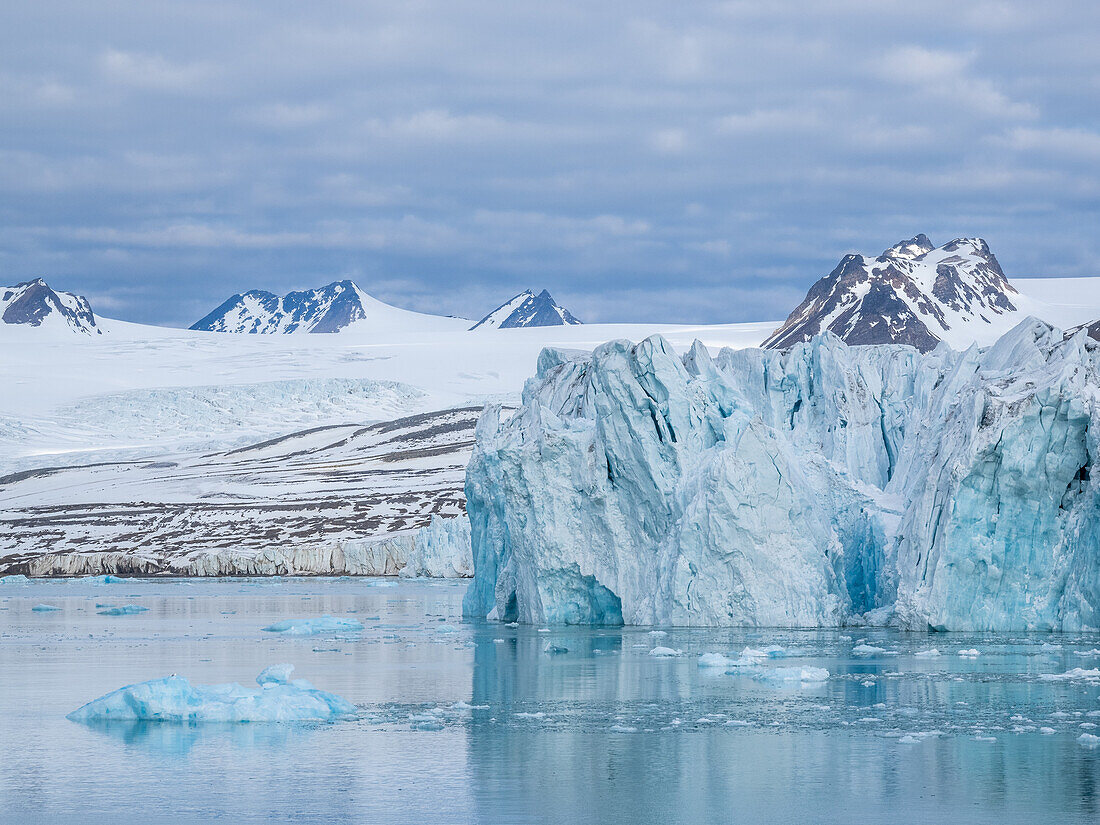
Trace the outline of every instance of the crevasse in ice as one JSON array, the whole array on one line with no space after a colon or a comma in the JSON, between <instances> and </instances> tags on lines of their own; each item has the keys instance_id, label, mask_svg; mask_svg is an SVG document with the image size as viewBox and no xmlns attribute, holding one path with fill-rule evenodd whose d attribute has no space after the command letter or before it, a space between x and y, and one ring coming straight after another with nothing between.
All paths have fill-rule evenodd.
<instances>
[{"instance_id":1,"label":"crevasse in ice","mask_svg":"<svg viewBox=\"0 0 1100 825\"><path fill-rule=\"evenodd\" d=\"M1030 318L987 349L955 352L943 345L925 356L905 346L849 347L829 333L785 351L723 350L715 359L698 343L682 358L659 336L636 344L615 340L586 355L546 349L525 389L521 410L504 423L491 407L480 422L465 485L476 572L463 604L467 614L505 621L617 624L817 626L880 621L886 614L905 627L953 630L1080 629L1100 627L1100 512L1091 456L1096 455L1099 345L1081 333L1070 338Z\"/></svg>"}]
</instances>

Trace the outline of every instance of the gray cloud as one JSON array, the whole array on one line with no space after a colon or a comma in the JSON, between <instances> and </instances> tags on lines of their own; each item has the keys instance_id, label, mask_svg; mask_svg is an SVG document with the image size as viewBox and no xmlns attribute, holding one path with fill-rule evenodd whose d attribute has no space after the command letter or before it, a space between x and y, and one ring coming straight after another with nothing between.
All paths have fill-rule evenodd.
<instances>
[{"instance_id":1,"label":"gray cloud","mask_svg":"<svg viewBox=\"0 0 1100 825\"><path fill-rule=\"evenodd\" d=\"M109 315L170 324L188 324L233 291L259 286L281 291L350 276L384 300L429 311L478 316L523 287L547 287L587 320L732 321L783 317L807 286L848 250L875 251L922 230L934 238L986 235L1010 275L1100 275L1100 188L1095 160L1100 154L1100 10L1087 3L974 2L793 2L492 4L479 0L408 3L261 4L234 0L131 4L41 0L10 11L0 38L0 265L6 281L42 274L61 287L89 293Z\"/></svg>"}]
</instances>

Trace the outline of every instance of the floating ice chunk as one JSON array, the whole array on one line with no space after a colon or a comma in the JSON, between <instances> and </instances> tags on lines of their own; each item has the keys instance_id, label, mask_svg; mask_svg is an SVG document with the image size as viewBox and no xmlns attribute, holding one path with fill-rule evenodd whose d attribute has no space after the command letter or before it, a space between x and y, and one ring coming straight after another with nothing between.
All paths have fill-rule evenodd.
<instances>
[{"instance_id":1,"label":"floating ice chunk","mask_svg":"<svg viewBox=\"0 0 1100 825\"><path fill-rule=\"evenodd\" d=\"M1039 728L1040 734L1045 735L1051 735L1056 734L1056 729L1050 727L1044 726Z\"/></svg>"},{"instance_id":2,"label":"floating ice chunk","mask_svg":"<svg viewBox=\"0 0 1100 825\"><path fill-rule=\"evenodd\" d=\"M181 676L173 675L120 688L85 705L67 716L70 720L86 723L117 721L153 721L179 723L332 721L354 716L356 708L341 697L315 688L304 679L286 683L266 681L260 689L250 689L234 683L214 685L193 685Z\"/></svg>"},{"instance_id":3,"label":"floating ice chunk","mask_svg":"<svg viewBox=\"0 0 1100 825\"><path fill-rule=\"evenodd\" d=\"M288 684L290 681L290 676L294 669L294 664L282 663L266 667L257 677L256 682L261 686L268 684Z\"/></svg>"},{"instance_id":4,"label":"floating ice chunk","mask_svg":"<svg viewBox=\"0 0 1100 825\"><path fill-rule=\"evenodd\" d=\"M638 727L619 724L615 724L608 729L613 732L628 733L633 733L638 731Z\"/></svg>"},{"instance_id":5,"label":"floating ice chunk","mask_svg":"<svg viewBox=\"0 0 1100 825\"><path fill-rule=\"evenodd\" d=\"M675 657L681 655L682 651L662 646L657 646L649 651L649 655L655 657Z\"/></svg>"},{"instance_id":6,"label":"floating ice chunk","mask_svg":"<svg viewBox=\"0 0 1100 825\"><path fill-rule=\"evenodd\" d=\"M108 616L117 616L132 615L148 611L149 608L137 605L130 604L119 607L113 607L103 610L97 611L97 615Z\"/></svg>"},{"instance_id":7,"label":"floating ice chunk","mask_svg":"<svg viewBox=\"0 0 1100 825\"><path fill-rule=\"evenodd\" d=\"M546 712L517 712L515 715L516 718L527 719L542 719L546 717Z\"/></svg>"},{"instance_id":8,"label":"floating ice chunk","mask_svg":"<svg viewBox=\"0 0 1100 825\"><path fill-rule=\"evenodd\" d=\"M649 635L654 637L658 637L667 636L667 631L661 630L653 630L649 631Z\"/></svg>"},{"instance_id":9,"label":"floating ice chunk","mask_svg":"<svg viewBox=\"0 0 1100 825\"><path fill-rule=\"evenodd\" d=\"M303 636L331 632L350 632L363 630L363 624L355 619L334 617L329 615L319 617L303 619L284 620L263 628L264 631L290 636Z\"/></svg>"},{"instance_id":10,"label":"floating ice chunk","mask_svg":"<svg viewBox=\"0 0 1100 825\"><path fill-rule=\"evenodd\" d=\"M1083 657L1100 657L1100 649L1094 648L1087 651L1081 651L1077 650L1073 652L1075 655Z\"/></svg>"},{"instance_id":11,"label":"floating ice chunk","mask_svg":"<svg viewBox=\"0 0 1100 825\"><path fill-rule=\"evenodd\" d=\"M898 742L902 744L917 744L922 740L918 737L908 734L899 738Z\"/></svg>"},{"instance_id":12,"label":"floating ice chunk","mask_svg":"<svg viewBox=\"0 0 1100 825\"><path fill-rule=\"evenodd\" d=\"M804 666L800 667L762 667L751 669L751 677L759 681L776 682L787 682L818 683L828 681L830 674L827 669L813 666Z\"/></svg>"},{"instance_id":13,"label":"floating ice chunk","mask_svg":"<svg viewBox=\"0 0 1100 825\"><path fill-rule=\"evenodd\" d=\"M920 658L933 658L941 656L941 654L939 650L935 648L929 648L931 649L922 650L915 653L914 656Z\"/></svg>"},{"instance_id":14,"label":"floating ice chunk","mask_svg":"<svg viewBox=\"0 0 1100 825\"><path fill-rule=\"evenodd\" d=\"M701 655L698 660L699 667L704 668L725 668L734 665L736 662L723 654L714 652L709 652Z\"/></svg>"},{"instance_id":15,"label":"floating ice chunk","mask_svg":"<svg viewBox=\"0 0 1100 825\"><path fill-rule=\"evenodd\" d=\"M1092 680L1100 680L1100 669L1095 668L1091 669L1086 669L1078 667L1059 674L1047 673L1049 674L1040 674L1039 679L1047 681Z\"/></svg>"},{"instance_id":16,"label":"floating ice chunk","mask_svg":"<svg viewBox=\"0 0 1100 825\"><path fill-rule=\"evenodd\" d=\"M1081 745L1087 748L1092 749L1100 748L1100 736L1088 733L1083 733L1077 737L1077 742Z\"/></svg>"},{"instance_id":17,"label":"floating ice chunk","mask_svg":"<svg viewBox=\"0 0 1100 825\"><path fill-rule=\"evenodd\" d=\"M130 581L133 579L126 577L122 577L109 574L104 575L80 577L79 581L88 583L101 584L109 584Z\"/></svg>"},{"instance_id":18,"label":"floating ice chunk","mask_svg":"<svg viewBox=\"0 0 1100 825\"><path fill-rule=\"evenodd\" d=\"M852 654L858 657L868 657L887 653L886 649L879 647L863 643L855 645L852 650Z\"/></svg>"},{"instance_id":19,"label":"floating ice chunk","mask_svg":"<svg viewBox=\"0 0 1100 825\"><path fill-rule=\"evenodd\" d=\"M30 609L34 612L51 612L60 611L62 608L56 606L45 604L38 604Z\"/></svg>"},{"instance_id":20,"label":"floating ice chunk","mask_svg":"<svg viewBox=\"0 0 1100 825\"><path fill-rule=\"evenodd\" d=\"M969 649L960 649L958 652L958 656L966 658L978 658L981 654L979 650L975 648Z\"/></svg>"},{"instance_id":21,"label":"floating ice chunk","mask_svg":"<svg viewBox=\"0 0 1100 825\"><path fill-rule=\"evenodd\" d=\"M0 576L0 584L26 584L29 580L27 576L20 574L14 574L10 575Z\"/></svg>"}]
</instances>

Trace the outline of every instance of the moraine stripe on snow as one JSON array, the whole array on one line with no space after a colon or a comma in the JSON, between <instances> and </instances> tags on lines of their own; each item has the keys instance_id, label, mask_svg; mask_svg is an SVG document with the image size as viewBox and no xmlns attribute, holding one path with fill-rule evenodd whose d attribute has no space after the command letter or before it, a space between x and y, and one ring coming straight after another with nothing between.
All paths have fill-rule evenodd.
<instances>
[{"instance_id":1,"label":"moraine stripe on snow","mask_svg":"<svg viewBox=\"0 0 1100 825\"><path fill-rule=\"evenodd\" d=\"M582 323L567 310L557 304L546 289L536 296L530 289L519 294L496 309L476 324L470 329L489 328L514 328L568 325L578 325Z\"/></svg>"},{"instance_id":2,"label":"moraine stripe on snow","mask_svg":"<svg viewBox=\"0 0 1100 825\"><path fill-rule=\"evenodd\" d=\"M306 575L383 575L468 576L472 573L462 487L479 406L419 414L377 424L316 427L227 451L83 465L40 467L0 477L0 575L64 576L106 573L193 576L301 574Z\"/></svg>"},{"instance_id":3,"label":"moraine stripe on snow","mask_svg":"<svg viewBox=\"0 0 1100 825\"><path fill-rule=\"evenodd\" d=\"M862 621L863 614L892 615L904 628L974 631L1100 629L1100 484L1092 468L1099 449L1100 346L1082 331L1068 340L1043 322L1028 318L987 350L919 352L907 346L849 347L829 332L786 350L723 350L714 360L698 342L682 359L660 336L635 344L615 340L583 356L545 349L519 411L506 423L487 412L480 422L466 483L476 573L463 605L468 615L504 621L667 625L827 626Z\"/></svg>"},{"instance_id":4,"label":"moraine stripe on snow","mask_svg":"<svg viewBox=\"0 0 1100 825\"><path fill-rule=\"evenodd\" d=\"M1001 325L1001 332L1019 321L1016 291L1008 282L987 243L979 238L961 238L937 248L922 234L887 249L875 259L856 254L846 255L831 273L814 284L804 300L763 344L765 348L784 349L826 331L832 332L849 344L907 343L926 353L943 340L960 349L973 341L972 327L993 324Z\"/></svg>"}]
</instances>

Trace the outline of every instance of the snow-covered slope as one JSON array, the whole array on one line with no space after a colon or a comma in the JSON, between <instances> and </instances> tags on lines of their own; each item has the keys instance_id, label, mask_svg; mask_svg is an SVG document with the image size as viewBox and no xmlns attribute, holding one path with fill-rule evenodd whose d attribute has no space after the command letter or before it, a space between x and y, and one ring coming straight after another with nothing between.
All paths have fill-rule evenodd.
<instances>
[{"instance_id":1,"label":"snow-covered slope","mask_svg":"<svg viewBox=\"0 0 1100 825\"><path fill-rule=\"evenodd\" d=\"M499 307L479 321L470 329L498 329L581 324L569 311L558 305L546 289L537 295L530 290L526 290Z\"/></svg>"},{"instance_id":2,"label":"snow-covered slope","mask_svg":"<svg viewBox=\"0 0 1100 825\"><path fill-rule=\"evenodd\" d=\"M786 348L828 329L850 344L905 343L927 352L941 340L960 350L974 342L989 343L1031 313L1042 317L1045 313L1022 297L1008 281L987 243L979 238L959 238L937 248L922 234L889 248L876 258L855 254L845 256L831 273L814 284L804 300L763 344L767 348Z\"/></svg>"},{"instance_id":3,"label":"snow-covered slope","mask_svg":"<svg viewBox=\"0 0 1100 825\"><path fill-rule=\"evenodd\" d=\"M291 292L283 296L260 290L253 290L233 296L190 328L194 330L241 333L333 333L351 329L385 330L412 329L463 328L469 324L465 319L443 318L400 309L377 300L362 290L350 280L343 280L317 289Z\"/></svg>"},{"instance_id":4,"label":"snow-covered slope","mask_svg":"<svg viewBox=\"0 0 1100 825\"><path fill-rule=\"evenodd\" d=\"M52 331L91 334L100 334L101 330L97 327L96 319L86 298L69 293L53 291L43 279L39 278L10 287L0 287L0 323L8 325L21 325Z\"/></svg>"},{"instance_id":5,"label":"snow-covered slope","mask_svg":"<svg viewBox=\"0 0 1100 825\"><path fill-rule=\"evenodd\" d=\"M414 575L470 575L468 524L464 518L463 482L479 408L461 408L411 416L372 425L351 424L316 427L233 449L214 452L191 451L86 465L54 464L0 476L0 574L69 575L116 573L195 575L329 574L396 575L411 563Z\"/></svg>"},{"instance_id":6,"label":"snow-covered slope","mask_svg":"<svg viewBox=\"0 0 1100 825\"><path fill-rule=\"evenodd\" d=\"M957 630L1100 629L1100 477L1092 469L1100 448L1100 346L1082 331L1069 339L1036 319L1027 319L986 351L939 348L925 356L906 346L849 347L829 332L784 351L725 350L714 360L701 345L681 357L659 336L636 345L613 341L584 356L546 350L519 412L504 424L488 413L479 424L466 486L476 572L464 606L468 614L506 621L699 625L816 626L896 618L905 628Z\"/></svg>"}]
</instances>

